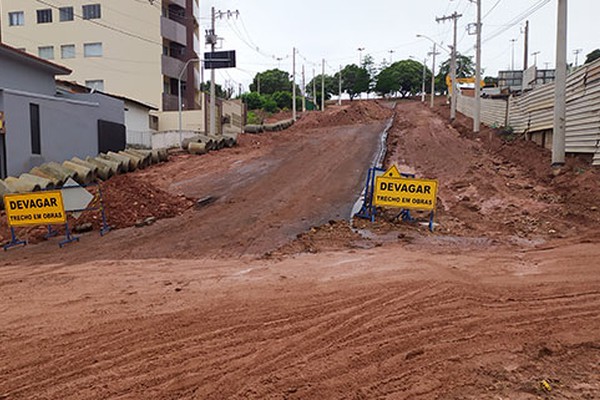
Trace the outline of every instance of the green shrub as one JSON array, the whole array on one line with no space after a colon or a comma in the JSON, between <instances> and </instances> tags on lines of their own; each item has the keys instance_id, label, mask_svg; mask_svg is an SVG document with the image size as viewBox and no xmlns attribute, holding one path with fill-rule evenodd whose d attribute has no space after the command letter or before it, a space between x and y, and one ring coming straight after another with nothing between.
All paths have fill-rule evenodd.
<instances>
[{"instance_id":1,"label":"green shrub","mask_svg":"<svg viewBox=\"0 0 600 400\"><path fill-rule=\"evenodd\" d=\"M264 111L272 113L276 112L278 110L278 106L276 101L270 96L263 96L264 99L262 107Z\"/></svg>"},{"instance_id":2,"label":"green shrub","mask_svg":"<svg viewBox=\"0 0 600 400\"><path fill-rule=\"evenodd\" d=\"M263 108L264 98L264 97L255 92L251 92L249 93L244 93L242 96L242 100L246 105L249 110L255 110Z\"/></svg>"},{"instance_id":3,"label":"green shrub","mask_svg":"<svg viewBox=\"0 0 600 400\"><path fill-rule=\"evenodd\" d=\"M248 111L247 114L247 119L246 123L252 125L257 125L261 124L261 119L256 113L252 111Z\"/></svg>"},{"instance_id":4,"label":"green shrub","mask_svg":"<svg viewBox=\"0 0 600 400\"><path fill-rule=\"evenodd\" d=\"M273 100L277 103L278 108L283 109L290 109L292 106L292 95L290 92L284 91L277 91L279 92L275 92L272 96Z\"/></svg>"}]
</instances>

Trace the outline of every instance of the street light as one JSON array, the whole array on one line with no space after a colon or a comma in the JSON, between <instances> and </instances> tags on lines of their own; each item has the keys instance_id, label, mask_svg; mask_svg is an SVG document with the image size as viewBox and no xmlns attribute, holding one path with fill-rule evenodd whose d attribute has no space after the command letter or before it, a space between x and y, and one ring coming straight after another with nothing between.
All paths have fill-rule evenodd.
<instances>
[{"instance_id":1,"label":"street light","mask_svg":"<svg viewBox=\"0 0 600 400\"><path fill-rule=\"evenodd\" d=\"M181 79L188 66L192 62L201 62L202 60L196 58L187 60L179 74L178 79L178 118L179 142L181 148L182 146L182 112L181 83Z\"/></svg>"}]
</instances>

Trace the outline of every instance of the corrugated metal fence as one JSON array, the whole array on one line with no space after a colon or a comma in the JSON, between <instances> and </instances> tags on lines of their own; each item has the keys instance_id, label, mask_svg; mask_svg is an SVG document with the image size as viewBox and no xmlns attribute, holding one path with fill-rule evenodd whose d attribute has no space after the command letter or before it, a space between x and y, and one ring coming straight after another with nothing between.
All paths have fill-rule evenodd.
<instances>
[{"instance_id":1,"label":"corrugated metal fence","mask_svg":"<svg viewBox=\"0 0 600 400\"><path fill-rule=\"evenodd\" d=\"M583 153L594 154L593 165L600 165L600 59L576 70L567 77L567 89L566 151L573 153ZM533 133L553 130L554 83L548 83L520 96L511 97L507 100L499 99L482 99L481 118L482 122L489 126L511 126L516 133ZM458 100L458 111L470 117L473 115L474 99L470 97L459 95Z\"/></svg>"}]
</instances>

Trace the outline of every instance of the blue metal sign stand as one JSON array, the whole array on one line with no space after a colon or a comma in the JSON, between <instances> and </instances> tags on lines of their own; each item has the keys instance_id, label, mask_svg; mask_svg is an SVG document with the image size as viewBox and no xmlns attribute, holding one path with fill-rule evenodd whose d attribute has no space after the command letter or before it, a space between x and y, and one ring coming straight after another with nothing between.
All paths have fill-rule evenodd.
<instances>
[{"instance_id":1,"label":"blue metal sign stand","mask_svg":"<svg viewBox=\"0 0 600 400\"><path fill-rule=\"evenodd\" d=\"M355 215L360 218L367 219L374 223L377 210L373 203L373 199L375 187L375 178L377 172L385 172L386 170L379 168L373 167L369 169L365 187L365 193L362 207ZM401 217L403 222L414 222L415 220L411 215L409 209L402 209L396 218ZM434 211L432 210L430 214L428 226L430 231L433 232ZM416 174L402 173L400 175L405 178L416 178Z\"/></svg>"},{"instance_id":2,"label":"blue metal sign stand","mask_svg":"<svg viewBox=\"0 0 600 400\"><path fill-rule=\"evenodd\" d=\"M97 200L100 204L95 206L77 210L70 210L71 213L79 212L92 211L100 210L102 219L102 226L100 230L100 235L103 236L110 231L110 226L108 225L103 200L102 191L100 185L96 183L85 185L70 186L62 187L64 189L93 186L98 186L98 191L97 198L94 199L94 203ZM58 243L60 248L69 243L75 242L79 242L79 237L73 235L70 231L68 221L65 225L65 239Z\"/></svg>"},{"instance_id":3,"label":"blue metal sign stand","mask_svg":"<svg viewBox=\"0 0 600 400\"><path fill-rule=\"evenodd\" d=\"M433 224L434 218L434 211L432 210L430 214L429 223L429 228L430 232L433 232L434 230Z\"/></svg>"},{"instance_id":4,"label":"blue metal sign stand","mask_svg":"<svg viewBox=\"0 0 600 400\"><path fill-rule=\"evenodd\" d=\"M371 222L375 222L376 208L373 204L373 198L376 172L385 172L385 170L377 167L373 167L368 170L368 174L365 186L365 191L362 208L356 214L357 217L365 219L369 219Z\"/></svg>"},{"instance_id":5,"label":"blue metal sign stand","mask_svg":"<svg viewBox=\"0 0 600 400\"><path fill-rule=\"evenodd\" d=\"M55 230L52 226L53 225L49 225L47 226L48 232L45 236L44 235L45 239L48 239L57 235L58 235L58 231Z\"/></svg>"},{"instance_id":6,"label":"blue metal sign stand","mask_svg":"<svg viewBox=\"0 0 600 400\"><path fill-rule=\"evenodd\" d=\"M59 242L59 248L63 248L64 245L73 242L79 242L79 237L72 235L70 231L68 221L65 225L65 239Z\"/></svg>"},{"instance_id":7,"label":"blue metal sign stand","mask_svg":"<svg viewBox=\"0 0 600 400\"><path fill-rule=\"evenodd\" d=\"M23 246L27 245L27 241L25 240L20 240L16 235L14 227L10 227L11 233L11 241L7 244L3 246L4 251L6 251L10 248L18 246Z\"/></svg>"}]
</instances>

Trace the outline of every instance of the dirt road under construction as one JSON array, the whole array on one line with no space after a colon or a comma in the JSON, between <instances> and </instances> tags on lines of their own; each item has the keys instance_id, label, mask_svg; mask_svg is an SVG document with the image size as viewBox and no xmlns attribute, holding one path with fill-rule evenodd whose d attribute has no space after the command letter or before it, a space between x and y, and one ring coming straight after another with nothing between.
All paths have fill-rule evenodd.
<instances>
[{"instance_id":1,"label":"dirt road under construction","mask_svg":"<svg viewBox=\"0 0 600 400\"><path fill-rule=\"evenodd\" d=\"M446 104L431 110L418 102L402 101L398 105L357 102L306 115L288 131L242 136L238 147L205 156L173 155L170 162L113 179L128 190L117 196L107 187L111 224L121 227L100 238L96 232L81 235L81 241L59 250L56 238L9 251L0 260L0 399L517 399L600 399L600 175L583 160L571 158L559 174L551 174L549 153L529 142L485 130L479 136L469 133L470 121L461 116L450 126ZM399 222L393 209L381 211L374 223L349 218L369 168L381 147L381 133L394 116L387 138L385 164L440 181L435 233L422 226L427 216L415 213L416 223ZM136 217L159 214L172 216L145 227L127 227Z\"/></svg>"}]
</instances>

